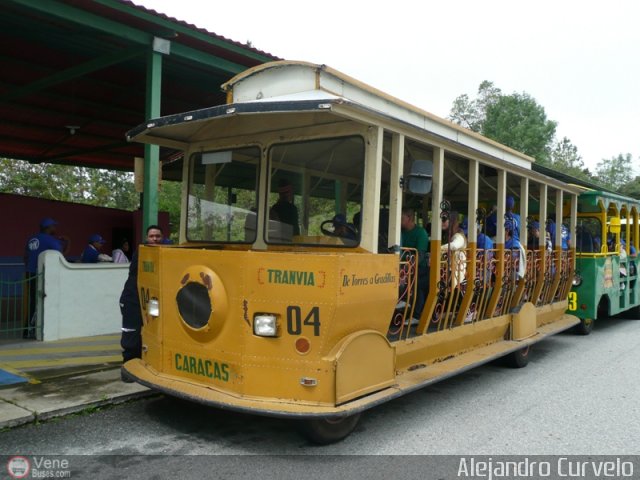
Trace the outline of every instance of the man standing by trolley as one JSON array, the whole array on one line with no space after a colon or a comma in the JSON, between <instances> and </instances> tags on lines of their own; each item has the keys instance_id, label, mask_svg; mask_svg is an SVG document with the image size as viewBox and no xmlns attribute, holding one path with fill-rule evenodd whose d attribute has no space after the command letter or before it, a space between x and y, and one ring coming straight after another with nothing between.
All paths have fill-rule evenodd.
<instances>
[{"instance_id":1,"label":"man standing by trolley","mask_svg":"<svg viewBox=\"0 0 640 480\"><path fill-rule=\"evenodd\" d=\"M36 339L36 307L37 303L36 299L38 266L38 260L40 253L49 250L55 250L63 253L63 243L56 235L57 222L51 218L44 218L40 224L40 232L28 239L25 249L25 261L28 296L29 299L26 322L26 326L23 332L23 338Z\"/></svg>"},{"instance_id":2,"label":"man standing by trolley","mask_svg":"<svg viewBox=\"0 0 640 480\"><path fill-rule=\"evenodd\" d=\"M138 253L137 249L132 258L129 269L129 274L124 286L120 299L120 306L122 317L122 329L121 346L123 350L123 363L135 358L141 358L142 348L141 333L142 323L141 307L139 297L137 284L138 264ZM156 225L152 225L147 228L145 244L150 245L157 245L161 244L163 237L162 229ZM128 383L134 382L121 370L121 380Z\"/></svg>"}]
</instances>

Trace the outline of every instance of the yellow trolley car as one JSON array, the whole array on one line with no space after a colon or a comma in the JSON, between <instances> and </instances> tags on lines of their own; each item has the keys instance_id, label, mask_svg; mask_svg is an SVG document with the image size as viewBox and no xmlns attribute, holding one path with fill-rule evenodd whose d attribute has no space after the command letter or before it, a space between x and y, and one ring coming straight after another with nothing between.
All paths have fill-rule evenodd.
<instances>
[{"instance_id":1,"label":"yellow trolley car","mask_svg":"<svg viewBox=\"0 0 640 480\"><path fill-rule=\"evenodd\" d=\"M151 120L128 133L128 139L184 151L181 244L174 247L142 246L139 253L139 278L144 322L142 359L127 362L124 368L135 380L156 390L220 408L298 419L309 438L321 444L339 440L353 431L361 411L505 355L517 366L525 366L530 345L580 322L566 312L574 265L574 250L562 250L558 229L557 249L516 250L505 236L526 237L526 221L507 223L514 215L526 220L531 198L541 219L553 211L559 219L568 217L575 232L577 188L532 171L531 158L389 96L328 67L299 62L273 62L246 71L223 85L229 99L226 105ZM430 233L429 253L401 244L402 207L412 207ZM492 207L499 220L493 246L476 244ZM469 220L462 248L442 239L456 233L443 228L464 216ZM428 279L428 289L419 288L419 276ZM510 210L509 197L516 199L516 210Z\"/></svg>"}]
</instances>

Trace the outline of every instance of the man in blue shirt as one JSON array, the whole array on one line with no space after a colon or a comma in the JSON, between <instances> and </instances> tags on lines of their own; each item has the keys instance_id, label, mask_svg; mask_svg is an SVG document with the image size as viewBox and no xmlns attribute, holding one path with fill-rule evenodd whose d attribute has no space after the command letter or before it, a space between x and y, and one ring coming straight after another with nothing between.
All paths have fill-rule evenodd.
<instances>
[{"instance_id":1,"label":"man in blue shirt","mask_svg":"<svg viewBox=\"0 0 640 480\"><path fill-rule=\"evenodd\" d=\"M507 196L506 199L505 227L509 229L511 232L514 240L519 242L519 233L521 221L519 214L513 213L513 209L515 205L515 201L513 196Z\"/></svg>"},{"instance_id":2,"label":"man in blue shirt","mask_svg":"<svg viewBox=\"0 0 640 480\"><path fill-rule=\"evenodd\" d=\"M55 237L57 222L51 218L44 218L40 224L40 232L28 239L25 249L25 255L26 273L33 275L37 274L38 268L38 257L43 251L50 250L55 250L61 252L63 251L62 243L59 239Z\"/></svg>"},{"instance_id":3,"label":"man in blue shirt","mask_svg":"<svg viewBox=\"0 0 640 480\"><path fill-rule=\"evenodd\" d=\"M38 258L41 253L47 250L63 251L63 246L61 241L55 237L57 222L51 218L44 218L40 224L40 232L28 239L25 249L25 253L24 257L29 301L29 310L26 317L27 325L23 332L23 338L35 338L37 280L38 266Z\"/></svg>"},{"instance_id":4,"label":"man in blue shirt","mask_svg":"<svg viewBox=\"0 0 640 480\"><path fill-rule=\"evenodd\" d=\"M478 269L483 265L486 267L485 281L489 282L491 275L491 261L493 257L493 252L491 251L494 247L493 242L489 236L482 232L481 224L477 224L478 228L477 239L476 243L477 251ZM468 236L468 220L466 217L461 224L461 228L463 229L465 235Z\"/></svg>"},{"instance_id":5,"label":"man in blue shirt","mask_svg":"<svg viewBox=\"0 0 640 480\"><path fill-rule=\"evenodd\" d=\"M105 242L103 238L98 234L94 234L89 237L88 244L82 254L81 259L81 263L98 263L99 261L100 251Z\"/></svg>"},{"instance_id":6,"label":"man in blue shirt","mask_svg":"<svg viewBox=\"0 0 640 480\"><path fill-rule=\"evenodd\" d=\"M561 246L562 250L568 250L570 246L571 242L571 237L568 226L563 223L561 226ZM555 248L555 235L556 229L555 216L550 216L547 222L547 227L546 229L550 236L551 242L553 247Z\"/></svg>"}]
</instances>

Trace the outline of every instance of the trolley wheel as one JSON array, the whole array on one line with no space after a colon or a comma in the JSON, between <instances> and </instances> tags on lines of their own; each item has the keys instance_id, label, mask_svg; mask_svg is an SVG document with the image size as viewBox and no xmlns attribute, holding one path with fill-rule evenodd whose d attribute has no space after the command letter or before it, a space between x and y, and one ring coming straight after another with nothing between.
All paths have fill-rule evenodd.
<instances>
[{"instance_id":1,"label":"trolley wheel","mask_svg":"<svg viewBox=\"0 0 640 480\"><path fill-rule=\"evenodd\" d=\"M581 319L580 323L574 327L574 332L579 335L588 335L592 332L595 321L589 318L587 319Z\"/></svg>"},{"instance_id":2,"label":"trolley wheel","mask_svg":"<svg viewBox=\"0 0 640 480\"><path fill-rule=\"evenodd\" d=\"M505 365L511 368L522 368L527 366L529 362L529 356L531 347L528 346L513 352L504 357Z\"/></svg>"},{"instance_id":3,"label":"trolley wheel","mask_svg":"<svg viewBox=\"0 0 640 480\"><path fill-rule=\"evenodd\" d=\"M324 418L318 419L302 420L299 425L300 430L303 436L313 443L320 445L328 445L342 440L352 433L356 426L360 418L360 413L346 417L336 418Z\"/></svg>"}]
</instances>

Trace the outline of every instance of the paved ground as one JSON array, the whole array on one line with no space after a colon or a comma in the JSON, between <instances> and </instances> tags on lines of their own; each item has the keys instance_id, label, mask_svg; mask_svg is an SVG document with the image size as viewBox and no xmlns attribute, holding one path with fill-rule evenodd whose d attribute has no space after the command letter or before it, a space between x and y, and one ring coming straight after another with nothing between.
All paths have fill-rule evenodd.
<instances>
[{"instance_id":1,"label":"paved ground","mask_svg":"<svg viewBox=\"0 0 640 480\"><path fill-rule=\"evenodd\" d=\"M92 413L24 427L0 433L0 453L7 455L22 454L157 454L276 454L280 455L313 454L527 454L640 454L640 321L611 319L598 322L592 335L585 338L564 333L535 345L529 366L518 371L495 365L487 365L374 409L365 415L355 433L341 443L325 447L311 446L299 436L293 423L284 421L218 411L164 397L146 399ZM148 463L148 474L167 468L167 460Z\"/></svg>"},{"instance_id":2,"label":"paved ground","mask_svg":"<svg viewBox=\"0 0 640 480\"><path fill-rule=\"evenodd\" d=\"M109 478L107 464L114 468L113 475L129 474L146 478L163 478L168 471L183 470L196 476L210 472L211 464L200 458L185 463L184 457L168 457L167 454L339 455L352 454L476 454L498 455L503 454L595 454L628 455L640 453L640 321L600 320L591 336L558 335L536 345L527 369L513 370L490 364L376 408L365 415L355 433L341 443L325 447L312 446L299 436L293 422L218 411L166 397L150 398L96 412L18 428L0 433L0 454L15 455L143 454L161 456L144 459L129 457L122 464L104 457L92 462L91 457L78 460L94 478ZM300 461L281 457L267 460L275 470L298 467ZM227 459L216 464L237 473L236 460ZM259 468L252 459L246 461L243 468ZM96 470L95 462L103 466Z\"/></svg>"}]
</instances>

